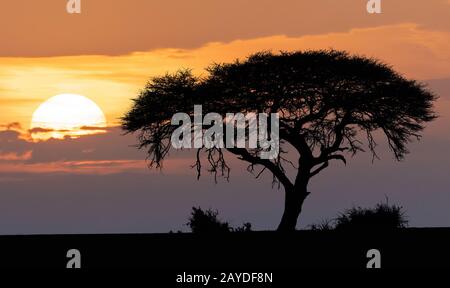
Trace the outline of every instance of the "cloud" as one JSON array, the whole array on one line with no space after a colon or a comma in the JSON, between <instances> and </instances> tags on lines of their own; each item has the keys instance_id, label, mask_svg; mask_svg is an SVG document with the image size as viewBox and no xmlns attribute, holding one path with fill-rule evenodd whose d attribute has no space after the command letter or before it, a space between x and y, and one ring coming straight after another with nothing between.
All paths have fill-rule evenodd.
<instances>
[{"instance_id":1,"label":"cloud","mask_svg":"<svg viewBox=\"0 0 450 288\"><path fill-rule=\"evenodd\" d=\"M0 155L0 161L8 161L6 162L13 161L23 161L30 160L32 157L32 151L30 150L31 151L27 151L21 154L12 152L2 154L1 152Z\"/></svg>"},{"instance_id":2,"label":"cloud","mask_svg":"<svg viewBox=\"0 0 450 288\"><path fill-rule=\"evenodd\" d=\"M11 130L0 131L0 173L56 173L54 172L85 174L110 174L131 171L142 173L148 173L145 151L138 150L135 146L136 140L134 135L124 135L120 127L105 128L105 133L85 136L74 139L69 138L61 139L51 139L44 141L33 142L19 132ZM169 159L165 164L167 173L185 173L192 163L192 159L180 157L180 153L174 152L174 159Z\"/></svg>"},{"instance_id":3,"label":"cloud","mask_svg":"<svg viewBox=\"0 0 450 288\"><path fill-rule=\"evenodd\" d=\"M77 83L81 94L87 95L98 103L114 119L118 119L131 105L130 98L134 98L149 76L175 71L181 67L193 67L196 74L202 74L206 66L213 62L227 62L260 50L292 50L334 48L375 57L393 65L395 69L408 76L428 81L433 89L442 97L448 95L450 79L450 33L445 31L430 30L413 23L404 23L395 25L381 26L373 28L359 28L344 32L298 37L278 35L247 40L238 40L227 43L216 42L194 49L163 49L146 52L138 52L123 56L81 56L67 57L4 59L0 72L4 77L0 78L0 86L6 86L8 91L14 91L16 99L27 99L28 95L51 95L53 90L46 90L44 94L42 88L55 86L55 91L68 88L63 83ZM136 142L133 135L123 135L119 127L106 128L106 134L85 136L78 139L49 140L33 143L24 139L24 121L0 125L0 153L6 158L16 158L16 162L24 161L23 165L43 165L51 163L57 163L62 166L85 161L142 161L146 157L145 152L136 150L133 146ZM15 119L15 115L29 118L36 107L35 102L22 106L22 102L18 105L0 105L0 123L4 119ZM446 115L450 109L449 102L444 99L438 105L441 115ZM433 133L442 133L443 128L448 126L447 122L440 122L441 126L431 125ZM28 151L32 151L32 157L20 160L20 156ZM28 133L48 132L36 128ZM95 127L82 127L86 130L99 129ZM109 169L104 162L105 169ZM125 163L121 163L125 170Z\"/></svg>"},{"instance_id":4,"label":"cloud","mask_svg":"<svg viewBox=\"0 0 450 288\"><path fill-rule=\"evenodd\" d=\"M18 122L13 122L9 123L0 125L0 131L9 130L17 131L21 131L22 129L21 124Z\"/></svg>"},{"instance_id":5,"label":"cloud","mask_svg":"<svg viewBox=\"0 0 450 288\"><path fill-rule=\"evenodd\" d=\"M27 131L31 134L45 133L54 132L66 132L69 130L58 130L46 128L36 127L31 129L30 129Z\"/></svg>"},{"instance_id":6,"label":"cloud","mask_svg":"<svg viewBox=\"0 0 450 288\"><path fill-rule=\"evenodd\" d=\"M145 173L145 163L143 166L143 161L131 160L107 160L103 161L59 161L44 163L35 163L31 164L26 162L18 164L17 163L5 162L0 161L0 173L18 173L25 174L29 173L38 174L64 173L75 174L100 175L105 175L126 172L138 172Z\"/></svg>"},{"instance_id":7,"label":"cloud","mask_svg":"<svg viewBox=\"0 0 450 288\"><path fill-rule=\"evenodd\" d=\"M149 173L145 159L147 155L145 150L139 150L135 148L136 140L135 136L130 134L124 135L120 127L109 127L104 134L89 135L74 139L52 139L45 141L31 142L18 131L8 130L0 132L0 173L56 173L54 172L85 174L105 174L131 172L144 173ZM437 104L437 111L441 117L429 124L425 131L424 139L428 142L446 143L450 141L447 131L450 131L450 122L446 119L450 112L450 79L427 80L429 88L441 97ZM166 161L163 173L172 174L191 174L190 167L193 163L192 151L177 151L173 150ZM381 144L379 154L384 154L389 158L388 153ZM430 155L426 153L419 154L414 157L419 158L423 155ZM10 128L19 127L16 125L8 124ZM234 157L228 157L235 165ZM159 173L156 169L152 173Z\"/></svg>"},{"instance_id":8,"label":"cloud","mask_svg":"<svg viewBox=\"0 0 450 288\"><path fill-rule=\"evenodd\" d=\"M106 132L107 127L103 127L89 126L83 126L79 128L81 129L79 130L94 131L104 131Z\"/></svg>"},{"instance_id":9,"label":"cloud","mask_svg":"<svg viewBox=\"0 0 450 288\"><path fill-rule=\"evenodd\" d=\"M8 122L12 119L21 123L24 129L28 129L31 115L37 108L39 103L56 94L69 92L87 96L99 105L106 115L109 125L117 125L120 118L132 104L130 99L135 98L150 77L176 71L181 68L192 68L195 74L202 75L206 73L204 69L212 63L233 61L237 58L244 58L257 51L270 50L276 52L280 50L297 50L334 48L377 58L391 65L402 74L419 80L445 78L450 78L450 32L445 30L435 30L413 23L394 24L367 28L355 28L347 31L303 36L275 35L250 39L235 40L230 42L213 42L194 49L162 49L119 56L88 56L29 58L0 58L2 65L0 69L0 87L5 87L9 92L1 97L8 99L8 103L0 106L0 123ZM24 102L20 100L33 98L34 101ZM15 103L12 99L17 99L21 102Z\"/></svg>"}]
</instances>

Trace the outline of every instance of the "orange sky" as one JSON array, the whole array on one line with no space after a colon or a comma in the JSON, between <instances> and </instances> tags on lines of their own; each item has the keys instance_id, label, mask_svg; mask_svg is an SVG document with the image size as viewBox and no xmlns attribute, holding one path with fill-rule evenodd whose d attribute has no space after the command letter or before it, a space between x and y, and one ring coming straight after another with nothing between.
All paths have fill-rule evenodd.
<instances>
[{"instance_id":1,"label":"orange sky","mask_svg":"<svg viewBox=\"0 0 450 288\"><path fill-rule=\"evenodd\" d=\"M82 15L70 15L65 12L66 0L42 0L37 1L21 0L0 0L0 34L2 41L0 48L0 56L43 56L92 54L113 55L121 55L136 51L146 51L158 48L191 48L198 47L210 42L227 42L239 39L251 39L276 35L299 36L325 34L333 32L345 32L355 28L365 28L404 23L415 23L421 25L428 30L450 30L450 14L448 0L410 0L382 1L383 14L379 15L368 15L366 11L366 0L342 0L229 0L225 1L209 0L178 1L172 0L82 0Z\"/></svg>"},{"instance_id":2,"label":"orange sky","mask_svg":"<svg viewBox=\"0 0 450 288\"><path fill-rule=\"evenodd\" d=\"M238 57L243 57L258 50L287 50L333 48L347 50L351 52L376 57L393 65L399 71L409 77L424 80L450 77L450 32L427 30L411 22L402 24L362 29L358 28L345 32L296 37L277 35L259 38L233 41L226 43L220 42L208 43L198 48L188 49L167 48L143 52L135 52L124 55L112 56L104 55L26 58L22 57L0 57L0 94L0 123L19 122L27 130L33 112L43 101L59 93L75 93L87 96L96 102L104 111L110 125L115 125L120 117L130 105L130 101L144 85L149 77L184 67L194 68L194 72L200 74L204 72L203 68L215 61L231 61Z\"/></svg>"},{"instance_id":3,"label":"orange sky","mask_svg":"<svg viewBox=\"0 0 450 288\"><path fill-rule=\"evenodd\" d=\"M134 98L150 77L183 68L193 68L196 74L205 73L203 69L213 62L231 61L261 50L339 49L377 58L390 64L405 76L421 80L440 79L450 79L450 20L450 2L446 0L422 1L383 1L383 15L367 15L364 4L349 0L291 1L221 1L157 1L137 0L125 1L83 0L82 15L70 15L65 12L65 5L51 0L29 1L23 0L11 1L1 0L0 21L0 64L0 130L12 123L18 123L24 132L29 129L32 115L39 105L52 96L63 93L81 94L95 101L105 113L109 126L116 126L120 118L131 105L130 99ZM440 108L445 115L448 105L441 101Z\"/></svg>"},{"instance_id":4,"label":"orange sky","mask_svg":"<svg viewBox=\"0 0 450 288\"><path fill-rule=\"evenodd\" d=\"M130 105L130 101L143 86L149 77L169 71L190 67L197 73L203 73L203 68L213 62L230 61L260 50L289 50L335 48L375 57L393 65L397 70L409 77L420 79L450 78L450 4L448 0L419 1L383 1L383 15L368 15L365 9L365 4L350 0L336 1L329 0L311 1L284 0L280 1L265 0L225 1L198 0L194 1L131 0L127 1L87 0L82 1L82 15L70 15L65 12L65 1L41 0L37 1L19 0L1 0L0 23L0 125L18 121L24 129L28 129L32 113L43 101L59 93L75 93L84 95L95 101L105 113L110 125L116 125L119 118Z\"/></svg>"},{"instance_id":5,"label":"orange sky","mask_svg":"<svg viewBox=\"0 0 450 288\"><path fill-rule=\"evenodd\" d=\"M189 167L192 162L189 155L178 154L166 163L166 174L176 173L177 181L146 170L145 151L137 151L132 145L136 143L133 135L124 136L119 128L109 128L107 133L72 139L31 142L19 134L29 129L32 114L46 99L61 93L81 94L95 101L105 113L109 126L115 125L150 77L183 68L191 68L200 75L211 62L231 61L261 50L338 49L377 58L388 63L405 76L428 82L441 97L436 107L440 117L426 128L423 142L412 144L412 152L406 162L394 163L385 148L380 154L389 155L370 166L365 154L351 161L344 169L336 164L313 183L312 190L320 192L311 196L311 210L305 210L306 219L319 220L331 213L371 199L376 202L387 196L400 199L419 223L448 225L448 187L449 153L443 153L450 143L450 0L382 0L382 15L368 15L365 0L140 0L82 0L82 15L68 15L65 10L66 0L0 0L0 181L2 192L0 196L0 233L63 232L73 226L83 232L116 231L148 231L148 219L161 219L161 224L152 224L152 231L166 231L170 221L179 222L185 215L172 215L199 204L198 199L220 209L221 205L234 215L253 215L251 222L266 224L277 218L270 214L275 203L282 207L281 196L270 189L271 177L264 178L269 182L260 184L238 168L232 172L234 186L214 186L209 182L197 182ZM194 187L192 194L184 193L186 188ZM225 193L208 193L220 189ZM80 210L86 218L80 220Z\"/></svg>"}]
</instances>

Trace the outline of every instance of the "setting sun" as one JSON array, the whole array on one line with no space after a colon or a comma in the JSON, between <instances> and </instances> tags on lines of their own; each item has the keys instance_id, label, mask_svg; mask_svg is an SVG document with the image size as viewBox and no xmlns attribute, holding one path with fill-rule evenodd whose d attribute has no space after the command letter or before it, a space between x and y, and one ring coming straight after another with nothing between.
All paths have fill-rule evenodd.
<instances>
[{"instance_id":1,"label":"setting sun","mask_svg":"<svg viewBox=\"0 0 450 288\"><path fill-rule=\"evenodd\" d=\"M73 94L60 94L49 99L40 105L33 114L30 131L33 139L38 140L45 140L50 138L61 139L67 137L76 138L80 136L94 134L103 132L106 125L106 120L103 111L91 100L84 96Z\"/></svg>"}]
</instances>

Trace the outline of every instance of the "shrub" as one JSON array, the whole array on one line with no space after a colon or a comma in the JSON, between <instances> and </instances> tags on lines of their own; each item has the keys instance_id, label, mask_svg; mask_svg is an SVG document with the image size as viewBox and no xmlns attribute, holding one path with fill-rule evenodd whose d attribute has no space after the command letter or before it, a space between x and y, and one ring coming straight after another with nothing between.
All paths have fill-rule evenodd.
<instances>
[{"instance_id":1,"label":"shrub","mask_svg":"<svg viewBox=\"0 0 450 288\"><path fill-rule=\"evenodd\" d=\"M395 205L391 206L387 203L376 204L376 207L372 209L366 209L359 207L354 207L344 212L335 219L335 230L389 230L406 227L408 222L405 216L404 217L403 207Z\"/></svg>"},{"instance_id":2,"label":"shrub","mask_svg":"<svg viewBox=\"0 0 450 288\"><path fill-rule=\"evenodd\" d=\"M332 230L343 231L381 230L390 230L407 227L408 221L403 210L403 207L395 205L390 205L387 203L380 203L375 206L375 208L368 208L354 207L345 211L345 212L338 215L338 217L332 220L325 220L318 224L313 224L309 226L311 230L320 231L328 231Z\"/></svg>"},{"instance_id":3,"label":"shrub","mask_svg":"<svg viewBox=\"0 0 450 288\"><path fill-rule=\"evenodd\" d=\"M199 207L193 207L192 210L191 215L187 224L190 228L193 233L213 233L236 232L251 232L251 223L244 223L243 226L235 228L231 227L228 222L224 222L218 219L218 211L210 209L204 211Z\"/></svg>"}]
</instances>

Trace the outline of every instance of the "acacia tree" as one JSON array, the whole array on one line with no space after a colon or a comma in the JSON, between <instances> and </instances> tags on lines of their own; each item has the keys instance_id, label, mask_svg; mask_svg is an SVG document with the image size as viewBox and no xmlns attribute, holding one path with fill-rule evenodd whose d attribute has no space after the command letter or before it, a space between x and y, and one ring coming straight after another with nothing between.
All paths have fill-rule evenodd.
<instances>
[{"instance_id":1,"label":"acacia tree","mask_svg":"<svg viewBox=\"0 0 450 288\"><path fill-rule=\"evenodd\" d=\"M197 151L196 167L199 175L202 169L201 153L205 152L209 170L229 177L230 169L225 160L224 154L225 150L249 163L249 170L259 177L264 170L270 172L275 182L284 188L285 194L284 214L277 230L284 231L294 230L304 201L310 193L307 188L311 178L320 173L333 160L347 162L345 158L365 149L377 158L374 131L381 131L396 159L401 161L407 152L407 144L415 138L419 139L425 123L434 119L433 102L437 98L420 83L406 79L387 65L374 59L350 55L346 52L333 50L275 53L263 52L252 55L245 60L226 64L215 64L209 67L205 76L197 78L188 70L151 79L136 99L132 108L123 118L123 129L129 132L139 132L139 147L148 149L150 165L160 168L171 147L170 142L171 134L177 127L171 125L170 119L177 112L193 113L194 104L202 104L204 113L215 112L224 116L228 113L279 113L280 153L276 159L262 159L257 156L261 149L235 148L202 148ZM295 177L288 177L285 165L293 165L296 173ZM293 150L297 151L298 159L287 158L285 154Z\"/></svg>"}]
</instances>

